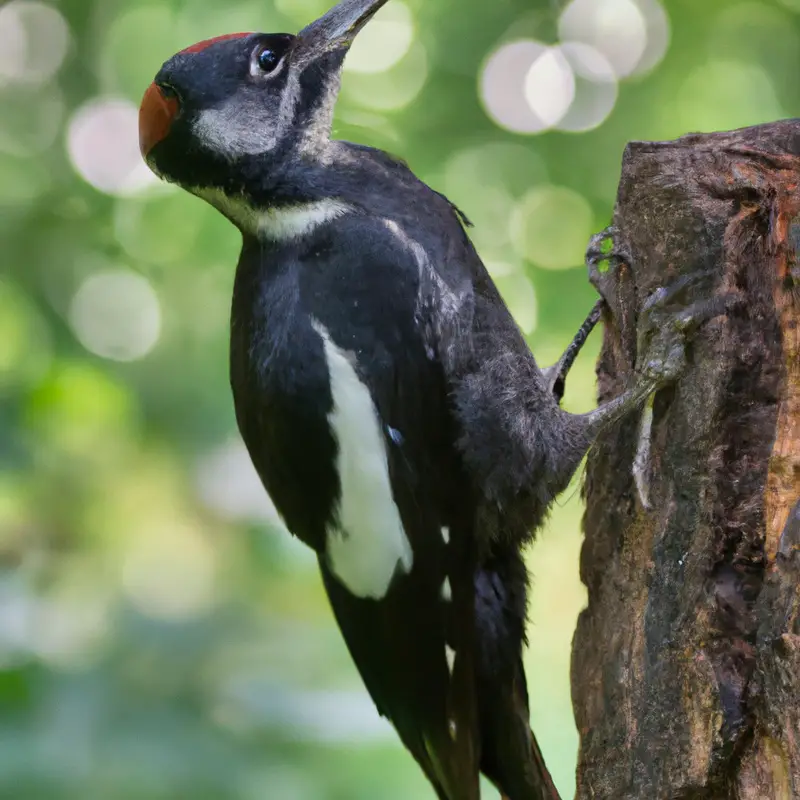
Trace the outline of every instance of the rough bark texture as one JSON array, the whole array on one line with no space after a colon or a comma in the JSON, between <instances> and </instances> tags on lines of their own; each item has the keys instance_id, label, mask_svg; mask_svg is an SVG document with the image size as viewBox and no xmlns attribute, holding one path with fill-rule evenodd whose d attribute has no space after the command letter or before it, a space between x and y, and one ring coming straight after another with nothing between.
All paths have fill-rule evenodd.
<instances>
[{"instance_id":1,"label":"rough bark texture","mask_svg":"<svg viewBox=\"0 0 800 800\"><path fill-rule=\"evenodd\" d=\"M608 317L598 371L601 401L623 391L635 362L637 310L651 291L689 273L706 273L688 292L692 301L715 295L739 295L743 302L736 309L705 324L691 340L688 370L677 384L655 395L649 468L650 508L642 508L631 476L640 420L628 418L604 435L589 457L585 489L587 504L581 572L589 593L589 607L581 614L573 645L572 691L580 739L578 798L800 798L800 361L800 119L724 133L686 136L672 142L630 144L625 152L615 217L616 241L631 257L618 269L614 310Z\"/></svg>"}]
</instances>

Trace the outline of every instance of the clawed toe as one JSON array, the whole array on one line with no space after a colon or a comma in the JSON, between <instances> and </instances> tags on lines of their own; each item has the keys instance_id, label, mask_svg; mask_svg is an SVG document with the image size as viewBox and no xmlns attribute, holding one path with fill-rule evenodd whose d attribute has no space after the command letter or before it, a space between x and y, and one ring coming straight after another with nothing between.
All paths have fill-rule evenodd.
<instances>
[{"instance_id":1,"label":"clawed toe","mask_svg":"<svg viewBox=\"0 0 800 800\"><path fill-rule=\"evenodd\" d=\"M709 271L699 271L686 274L679 277L666 286L660 287L652 292L645 301L642 307L642 312L645 313L657 307L663 306L680 298L683 293L689 289L700 284L704 281L712 277L713 273Z\"/></svg>"},{"instance_id":2,"label":"clawed toe","mask_svg":"<svg viewBox=\"0 0 800 800\"><path fill-rule=\"evenodd\" d=\"M586 257L587 263L597 264L607 258L613 246L613 241L614 237L618 232L615 226L610 225L601 231L591 236L586 251Z\"/></svg>"},{"instance_id":3,"label":"clawed toe","mask_svg":"<svg viewBox=\"0 0 800 800\"><path fill-rule=\"evenodd\" d=\"M650 478L652 438L653 408L654 395L650 395L642 412L639 428L636 452L632 468L633 477L640 503L645 510L650 510Z\"/></svg>"},{"instance_id":4,"label":"clawed toe","mask_svg":"<svg viewBox=\"0 0 800 800\"><path fill-rule=\"evenodd\" d=\"M630 263L630 256L618 242L618 231L615 226L611 225L592 236L586 250L585 259L590 282L597 290L612 312L616 314L616 295L615 286L617 278L616 274L618 266L623 263ZM606 269L600 269L603 263L607 264Z\"/></svg>"},{"instance_id":5,"label":"clawed toe","mask_svg":"<svg viewBox=\"0 0 800 800\"><path fill-rule=\"evenodd\" d=\"M637 340L637 350L640 374L652 381L654 385L660 386L677 378L686 367L686 349L689 336L703 324L718 316L728 313L741 299L737 294L724 294L702 299L682 308L671 310L664 307L676 299L687 288L698 283L706 276L702 273L682 277L669 286L658 289L650 295L644 305L640 316Z\"/></svg>"}]
</instances>

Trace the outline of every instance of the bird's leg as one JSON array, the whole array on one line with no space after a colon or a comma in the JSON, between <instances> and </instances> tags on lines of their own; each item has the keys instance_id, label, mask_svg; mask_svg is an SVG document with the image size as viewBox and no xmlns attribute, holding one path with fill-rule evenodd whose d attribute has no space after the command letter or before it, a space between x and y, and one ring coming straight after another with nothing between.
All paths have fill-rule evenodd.
<instances>
[{"instance_id":1,"label":"bird's leg","mask_svg":"<svg viewBox=\"0 0 800 800\"><path fill-rule=\"evenodd\" d=\"M591 311L558 361L551 366L542 370L547 388L559 404L563 397L566 377L587 339L601 317L605 302L600 299L594 306Z\"/></svg>"},{"instance_id":2,"label":"bird's leg","mask_svg":"<svg viewBox=\"0 0 800 800\"><path fill-rule=\"evenodd\" d=\"M608 308L620 322L625 323L617 299L616 285L619 268L623 263L630 263L630 256L615 239L617 229L612 225L591 237L585 256L590 281L598 291L602 299L597 302L558 362L543 371L547 388L559 404L563 396L566 376L589 335L601 317L604 307ZM606 264L606 268L602 269L601 264Z\"/></svg>"}]
</instances>

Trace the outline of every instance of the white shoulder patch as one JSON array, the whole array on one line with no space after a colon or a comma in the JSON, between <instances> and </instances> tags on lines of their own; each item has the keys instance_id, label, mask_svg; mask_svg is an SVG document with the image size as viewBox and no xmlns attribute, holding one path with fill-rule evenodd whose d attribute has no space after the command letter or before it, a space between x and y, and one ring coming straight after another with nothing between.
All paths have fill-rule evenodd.
<instances>
[{"instance_id":1,"label":"white shoulder patch","mask_svg":"<svg viewBox=\"0 0 800 800\"><path fill-rule=\"evenodd\" d=\"M428 265L427 255L423 247L415 240L406 234L404 230L393 220L385 218L382 221L385 226L400 242L404 247L411 251L417 263L420 270L425 269Z\"/></svg>"},{"instance_id":2,"label":"white shoulder patch","mask_svg":"<svg viewBox=\"0 0 800 800\"><path fill-rule=\"evenodd\" d=\"M409 573L413 564L413 553L394 500L389 476L387 454L381 425L369 390L359 378L350 357L333 343L325 327L314 320L314 328L323 339L334 406L328 420L338 445L337 468L341 489L341 495L334 524L327 534L327 558L332 571L351 593L357 597L378 599L385 596L397 569Z\"/></svg>"},{"instance_id":3,"label":"white shoulder patch","mask_svg":"<svg viewBox=\"0 0 800 800\"><path fill-rule=\"evenodd\" d=\"M347 213L353 209L344 202L331 198L322 199L302 204L266 209L253 208L243 197L232 197L217 189L206 189L198 188L190 191L216 208L242 231L258 238L279 242L293 240L308 234L321 225Z\"/></svg>"},{"instance_id":4,"label":"white shoulder patch","mask_svg":"<svg viewBox=\"0 0 800 800\"><path fill-rule=\"evenodd\" d=\"M425 317L424 309L431 301L430 295L434 294L438 305L437 323L438 327L437 334L441 338L443 324L450 324L451 320L457 321L460 310L471 289L465 278L462 288L451 288L428 258L426 251L421 244L407 234L400 225L393 220L384 217L383 223L403 247L411 253L417 263L420 281L417 302L417 317ZM455 329L449 338L453 342L461 340L462 331ZM433 354L430 349L427 354L432 358Z\"/></svg>"}]
</instances>

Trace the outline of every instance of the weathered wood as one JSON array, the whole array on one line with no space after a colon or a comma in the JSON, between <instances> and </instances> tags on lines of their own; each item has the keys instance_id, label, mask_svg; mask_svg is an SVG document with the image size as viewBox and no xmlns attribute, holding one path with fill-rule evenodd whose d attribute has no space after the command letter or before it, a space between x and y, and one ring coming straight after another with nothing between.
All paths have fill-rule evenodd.
<instances>
[{"instance_id":1,"label":"weathered wood","mask_svg":"<svg viewBox=\"0 0 800 800\"><path fill-rule=\"evenodd\" d=\"M637 310L650 292L690 272L708 273L690 292L691 299L739 292L743 306L704 325L691 341L689 370L676 385L658 393L654 399L649 480L650 509L641 506L631 473L638 437L638 419L628 418L604 434L589 456L585 487L587 503L581 573L589 593L589 605L581 615L573 643L572 693L581 741L577 797L589 799L726 798L800 798L800 408L800 190L800 119L724 133L686 136L672 142L630 144L625 152L616 210L617 242L631 257L618 271L616 304L608 317L598 369L600 401L622 392L635 362Z\"/></svg>"}]
</instances>

